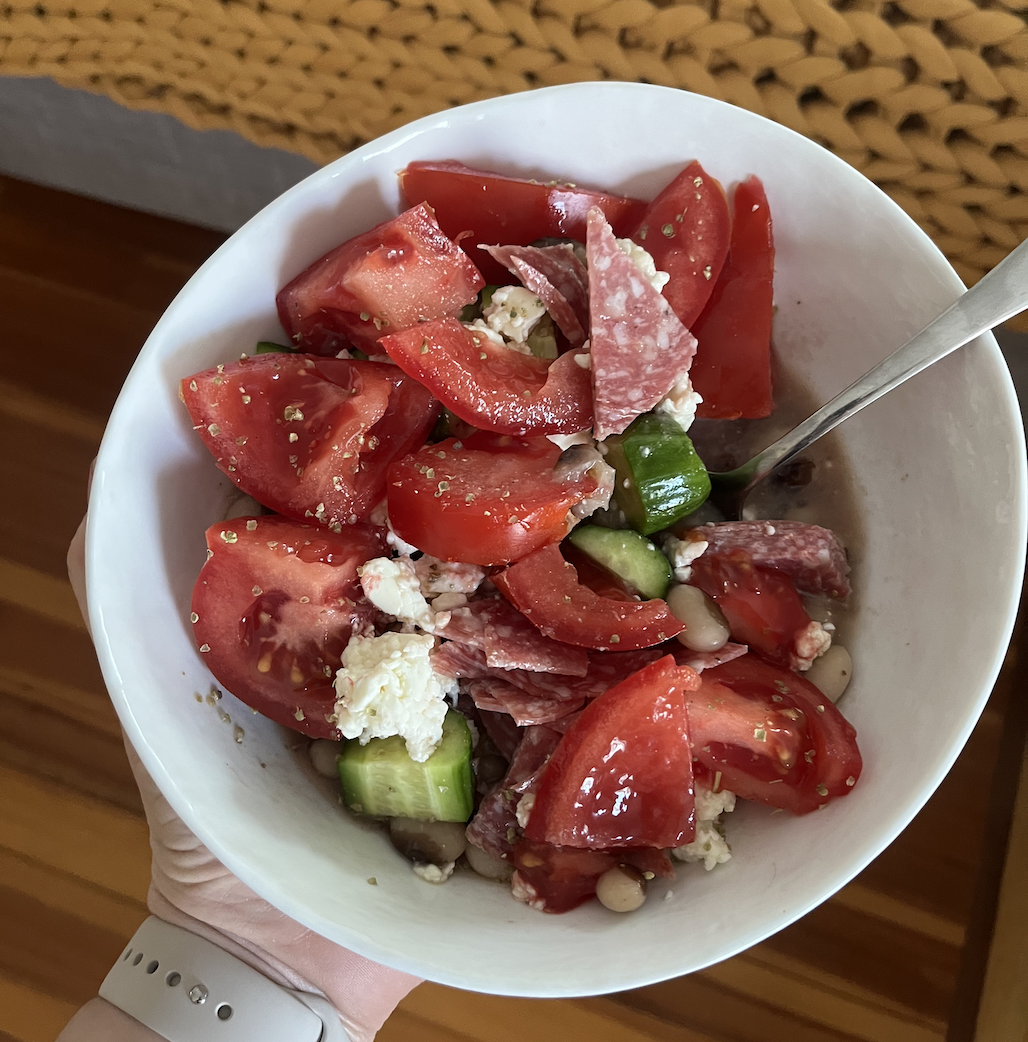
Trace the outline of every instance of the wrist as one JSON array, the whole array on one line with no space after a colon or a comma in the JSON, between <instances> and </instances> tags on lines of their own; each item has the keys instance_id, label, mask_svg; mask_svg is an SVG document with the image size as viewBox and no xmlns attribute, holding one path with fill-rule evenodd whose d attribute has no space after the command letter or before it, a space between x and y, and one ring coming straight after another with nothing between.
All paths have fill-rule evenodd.
<instances>
[{"instance_id":1,"label":"wrist","mask_svg":"<svg viewBox=\"0 0 1028 1042\"><path fill-rule=\"evenodd\" d=\"M334 1011L323 998L286 988L210 939L152 916L141 925L101 985L99 997L169 1042L186 1042L215 1037L224 1042L275 1042L287 1038L294 1042L349 1042Z\"/></svg>"}]
</instances>

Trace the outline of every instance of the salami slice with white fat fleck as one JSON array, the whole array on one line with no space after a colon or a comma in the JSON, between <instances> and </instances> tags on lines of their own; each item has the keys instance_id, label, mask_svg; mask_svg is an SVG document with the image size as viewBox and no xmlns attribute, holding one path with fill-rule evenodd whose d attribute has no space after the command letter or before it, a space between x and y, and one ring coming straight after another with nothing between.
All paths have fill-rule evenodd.
<instances>
[{"instance_id":1,"label":"salami slice with white fat fleck","mask_svg":"<svg viewBox=\"0 0 1028 1042\"><path fill-rule=\"evenodd\" d=\"M519 726L550 724L580 709L584 703L584 697L568 702L533 695L523 691L506 681L493 678L473 681L469 684L469 692L479 710L507 712Z\"/></svg>"},{"instance_id":2,"label":"salami slice with white fat fleck","mask_svg":"<svg viewBox=\"0 0 1028 1042\"><path fill-rule=\"evenodd\" d=\"M485 653L487 666L503 670L522 669L530 671L556 673L571 676L585 676L588 669L588 654L585 649L571 646L545 636L507 601L501 598L482 598L452 610L448 622L434 631L439 636L481 649Z\"/></svg>"},{"instance_id":3,"label":"salami slice with white fat fleck","mask_svg":"<svg viewBox=\"0 0 1028 1042\"><path fill-rule=\"evenodd\" d=\"M623 432L634 418L652 408L668 393L677 378L689 370L697 343L662 296L618 245L611 229L599 208L591 208L588 217L587 248L589 280L591 355L595 436L599 439Z\"/></svg>"},{"instance_id":4,"label":"salami slice with white fat fleck","mask_svg":"<svg viewBox=\"0 0 1028 1042\"><path fill-rule=\"evenodd\" d=\"M580 347L588 337L589 317L588 272L570 245L555 245L546 247L522 246L490 246L482 247L521 281L526 288L537 295L572 347Z\"/></svg>"},{"instance_id":5,"label":"salami slice with white fat fleck","mask_svg":"<svg viewBox=\"0 0 1028 1042\"><path fill-rule=\"evenodd\" d=\"M508 859L513 851L513 841L520 835L516 817L516 807L522 795L529 791L562 737L560 733L546 726L533 726L525 729L520 743L515 751L507 773L491 794L485 797L465 831L469 841L496 858Z\"/></svg>"},{"instance_id":6,"label":"salami slice with white fat fleck","mask_svg":"<svg viewBox=\"0 0 1028 1042\"><path fill-rule=\"evenodd\" d=\"M789 577L800 592L815 595L826 595L839 599L848 597L851 587L848 579L849 567L845 552L834 533L828 529L804 522L783 520L753 520L704 525L686 532L681 538L703 540L709 543L704 553L715 556L724 555L738 549L746 550L755 564L782 572Z\"/></svg>"}]
</instances>

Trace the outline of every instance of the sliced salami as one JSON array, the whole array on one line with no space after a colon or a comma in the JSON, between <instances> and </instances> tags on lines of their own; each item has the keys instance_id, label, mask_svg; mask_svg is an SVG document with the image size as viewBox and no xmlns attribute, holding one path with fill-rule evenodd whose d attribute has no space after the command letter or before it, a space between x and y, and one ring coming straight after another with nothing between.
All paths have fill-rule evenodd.
<instances>
[{"instance_id":1,"label":"sliced salami","mask_svg":"<svg viewBox=\"0 0 1028 1042\"><path fill-rule=\"evenodd\" d=\"M494 857L508 859L513 851L513 843L521 833L516 818L516 809L522 795L534 785L542 769L562 737L559 732L544 726L525 727L521 741L515 751L507 773L491 794L485 797L468 825L466 834L469 841Z\"/></svg>"},{"instance_id":2,"label":"sliced salami","mask_svg":"<svg viewBox=\"0 0 1028 1042\"><path fill-rule=\"evenodd\" d=\"M623 432L634 418L652 408L668 393L677 378L689 370L697 343L675 314L668 302L618 245L610 226L597 208L589 210L587 245L589 281L591 356L595 436L599 439Z\"/></svg>"},{"instance_id":3,"label":"sliced salami","mask_svg":"<svg viewBox=\"0 0 1028 1042\"><path fill-rule=\"evenodd\" d=\"M483 248L519 279L526 288L537 295L572 347L580 347L588 337L589 317L588 272L569 244L544 247L524 246L487 246Z\"/></svg>"},{"instance_id":4,"label":"sliced salami","mask_svg":"<svg viewBox=\"0 0 1028 1042\"><path fill-rule=\"evenodd\" d=\"M495 712L498 705L500 711L506 711L519 726L528 726L550 724L578 711L584 704L584 698L568 701L561 701L530 694L503 680L491 679L471 681L469 691L479 709Z\"/></svg>"},{"instance_id":5,"label":"sliced salami","mask_svg":"<svg viewBox=\"0 0 1028 1042\"><path fill-rule=\"evenodd\" d=\"M556 673L571 676L585 676L588 669L588 654L585 650L546 637L506 600L499 598L482 598L452 610L446 624L435 629L437 635L484 651L488 667L505 670L522 669L535 672Z\"/></svg>"},{"instance_id":6,"label":"sliced salami","mask_svg":"<svg viewBox=\"0 0 1028 1042\"><path fill-rule=\"evenodd\" d=\"M517 726L507 712L482 711L478 714L486 734L492 741L500 755L509 762L522 738L522 729Z\"/></svg>"},{"instance_id":7,"label":"sliced salami","mask_svg":"<svg viewBox=\"0 0 1028 1042\"><path fill-rule=\"evenodd\" d=\"M777 520L753 520L704 525L684 533L682 539L707 541L706 555L724 556L738 549L746 551L755 564L782 572L788 576L800 592L815 595L827 595L841 600L849 596L851 587L848 579L849 567L845 552L834 533L828 529L799 521Z\"/></svg>"}]
</instances>

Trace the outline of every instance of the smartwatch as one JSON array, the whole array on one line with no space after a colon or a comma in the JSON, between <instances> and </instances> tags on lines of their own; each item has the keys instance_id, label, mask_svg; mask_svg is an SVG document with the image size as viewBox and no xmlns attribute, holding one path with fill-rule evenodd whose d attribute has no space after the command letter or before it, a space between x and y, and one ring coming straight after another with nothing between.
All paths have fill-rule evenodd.
<instances>
[{"instance_id":1,"label":"smartwatch","mask_svg":"<svg viewBox=\"0 0 1028 1042\"><path fill-rule=\"evenodd\" d=\"M142 923L99 989L99 996L170 1042L350 1042L332 1005L321 996L295 991L279 985L217 945L189 931L152 916Z\"/></svg>"}]
</instances>

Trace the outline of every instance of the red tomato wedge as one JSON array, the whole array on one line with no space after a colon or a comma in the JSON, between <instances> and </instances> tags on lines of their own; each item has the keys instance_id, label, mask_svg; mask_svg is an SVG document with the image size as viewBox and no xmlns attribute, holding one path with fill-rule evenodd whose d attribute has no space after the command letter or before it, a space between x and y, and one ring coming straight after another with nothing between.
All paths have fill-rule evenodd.
<instances>
[{"instance_id":1,"label":"red tomato wedge","mask_svg":"<svg viewBox=\"0 0 1028 1042\"><path fill-rule=\"evenodd\" d=\"M492 578L504 595L545 635L570 644L601 650L630 651L659 644L681 631L684 625L673 616L663 600L629 601L600 596L579 582L575 567L564 559L558 546L549 545L525 557Z\"/></svg>"},{"instance_id":2,"label":"red tomato wedge","mask_svg":"<svg viewBox=\"0 0 1028 1042\"><path fill-rule=\"evenodd\" d=\"M702 672L699 691L686 695L694 754L708 779L712 773L719 784L746 799L752 799L798 814L808 813L851 791L860 776L862 765L854 728L816 687L795 673L765 662L752 653Z\"/></svg>"},{"instance_id":3,"label":"red tomato wedge","mask_svg":"<svg viewBox=\"0 0 1028 1042\"><path fill-rule=\"evenodd\" d=\"M451 439L425 447L393 464L388 473L387 498L390 521L397 534L423 551L443 560L495 566L517 560L548 544L559 542L567 534L569 508L596 490L596 482L588 477L576 480L554 480L554 468L561 451L547 439L507 440L504 448L474 448L497 440L475 436L470 446Z\"/></svg>"},{"instance_id":4,"label":"red tomato wedge","mask_svg":"<svg viewBox=\"0 0 1028 1042\"><path fill-rule=\"evenodd\" d=\"M426 386L454 415L480 429L516 436L576 433L592 426L590 371L576 362L582 352L567 352L551 362L520 353L465 328L457 319L447 318L425 323L400 333L383 336L380 344L403 371Z\"/></svg>"},{"instance_id":5,"label":"red tomato wedge","mask_svg":"<svg viewBox=\"0 0 1028 1042\"><path fill-rule=\"evenodd\" d=\"M390 364L276 354L244 359L183 379L179 389L196 429L219 466L237 486L266 506L301 521L311 519L334 528L365 519L384 496L388 464L424 441L440 409L430 393Z\"/></svg>"},{"instance_id":6,"label":"red tomato wedge","mask_svg":"<svg viewBox=\"0 0 1028 1042\"><path fill-rule=\"evenodd\" d=\"M598 205L619 236L636 227L646 207L645 202L554 181L543 183L470 168L456 161L410 163L400 175L400 189L409 206L426 201L433 209L440 226L452 239L466 232L471 233L459 241L489 282L502 284L512 281L506 268L478 249L479 244L498 245L528 245L544 237L566 237L584 242L588 208Z\"/></svg>"},{"instance_id":7,"label":"red tomato wedge","mask_svg":"<svg viewBox=\"0 0 1028 1042\"><path fill-rule=\"evenodd\" d=\"M569 847L600 849L626 846L668 848L692 841L695 829L692 760L685 692L699 687L699 676L692 669L677 666L670 654L636 672L592 701L564 736L541 773L535 801L525 832L528 839Z\"/></svg>"},{"instance_id":8,"label":"red tomato wedge","mask_svg":"<svg viewBox=\"0 0 1028 1042\"><path fill-rule=\"evenodd\" d=\"M281 322L292 341L306 350L335 354L341 338L362 346L373 343L382 330L400 330L418 322L457 313L466 304L474 301L485 280L465 253L442 232L429 207L418 205L346 242L315 262L280 291L276 299Z\"/></svg>"},{"instance_id":9,"label":"red tomato wedge","mask_svg":"<svg viewBox=\"0 0 1028 1042\"><path fill-rule=\"evenodd\" d=\"M644 873L649 872L665 878L673 878L674 870L666 852L652 848L624 848L610 851L562 847L523 839L515 844L513 855L518 877L523 889L527 886L532 891L523 893L533 907L554 914L566 912L582 904L595 894L597 881L604 872L619 865L629 865Z\"/></svg>"},{"instance_id":10,"label":"red tomato wedge","mask_svg":"<svg viewBox=\"0 0 1028 1042\"><path fill-rule=\"evenodd\" d=\"M691 329L699 342L690 375L695 390L704 398L696 415L706 418L757 418L770 415L773 405L770 345L773 308L774 247L771 215L764 189L758 178L752 177L736 187L733 203L733 223L728 257L706 307Z\"/></svg>"},{"instance_id":11,"label":"red tomato wedge","mask_svg":"<svg viewBox=\"0 0 1028 1042\"><path fill-rule=\"evenodd\" d=\"M810 647L812 622L792 581L782 572L754 564L745 550L737 549L723 555L703 554L693 562L690 584L696 586L717 602L728 623L733 639L769 659L792 669L808 665L817 652L817 647Z\"/></svg>"},{"instance_id":12,"label":"red tomato wedge","mask_svg":"<svg viewBox=\"0 0 1028 1042\"><path fill-rule=\"evenodd\" d=\"M192 600L195 640L204 660L219 683L251 707L274 721L314 737L340 739L338 729L326 719L336 702L332 682L353 627L369 625L375 612L362 596L356 569L368 560L388 552L383 529L362 525L349 526L340 534L272 515L219 522L206 531L208 558L195 585Z\"/></svg>"},{"instance_id":13,"label":"red tomato wedge","mask_svg":"<svg viewBox=\"0 0 1028 1042\"><path fill-rule=\"evenodd\" d=\"M705 172L698 162L693 161L650 204L631 237L653 257L657 269L672 276L662 292L684 326L690 329L709 299L724 265L728 252L731 221L725 193L720 183Z\"/></svg>"}]
</instances>

